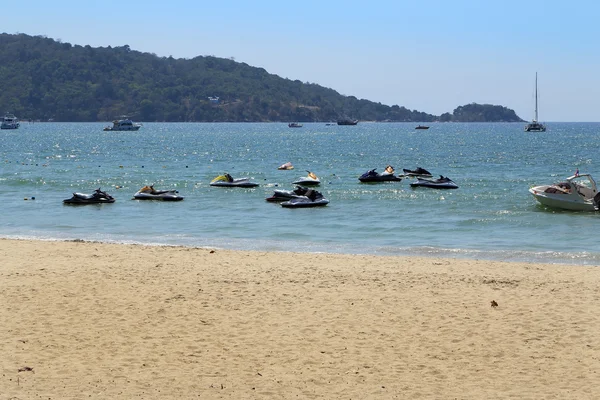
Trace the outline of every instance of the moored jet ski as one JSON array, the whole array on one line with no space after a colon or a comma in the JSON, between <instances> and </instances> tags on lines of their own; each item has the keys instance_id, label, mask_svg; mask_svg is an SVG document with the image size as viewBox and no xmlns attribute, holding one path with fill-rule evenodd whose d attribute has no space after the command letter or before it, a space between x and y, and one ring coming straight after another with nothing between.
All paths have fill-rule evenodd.
<instances>
[{"instance_id":1,"label":"moored jet ski","mask_svg":"<svg viewBox=\"0 0 600 400\"><path fill-rule=\"evenodd\" d=\"M287 208L306 208L313 207L326 206L329 202L321 193L317 191L312 189L308 189L305 194L306 195L296 197L289 200L281 203L281 206Z\"/></svg>"},{"instance_id":2,"label":"moored jet ski","mask_svg":"<svg viewBox=\"0 0 600 400\"><path fill-rule=\"evenodd\" d=\"M272 196L266 198L267 201L273 202L277 202L286 201L295 198L304 196L310 188L298 186L293 190L282 190L278 189L274 190L274 192Z\"/></svg>"},{"instance_id":3,"label":"moored jet ski","mask_svg":"<svg viewBox=\"0 0 600 400\"><path fill-rule=\"evenodd\" d=\"M294 167L291 162L287 162L278 167L278 170L293 170L294 168Z\"/></svg>"},{"instance_id":4,"label":"moored jet ski","mask_svg":"<svg viewBox=\"0 0 600 400\"><path fill-rule=\"evenodd\" d=\"M414 170L407 169L403 169L404 176L405 175L411 177L417 177L421 176L422 177L432 177L431 173L425 169L420 167L418 167Z\"/></svg>"},{"instance_id":5,"label":"moored jet ski","mask_svg":"<svg viewBox=\"0 0 600 400\"><path fill-rule=\"evenodd\" d=\"M457 189L458 185L448 177L443 177L441 174L439 179L429 179L421 177L418 177L416 182L410 184L411 187L424 187L440 189Z\"/></svg>"},{"instance_id":6,"label":"moored jet ski","mask_svg":"<svg viewBox=\"0 0 600 400\"><path fill-rule=\"evenodd\" d=\"M302 177L291 183L298 185L309 186L318 186L321 182L319 178L312 172L307 170L308 174L306 177Z\"/></svg>"},{"instance_id":7,"label":"moored jet ski","mask_svg":"<svg viewBox=\"0 0 600 400\"><path fill-rule=\"evenodd\" d=\"M151 185L149 186L145 186L138 191L134 194L133 199L138 200L150 200L173 201L180 201L184 199L184 197L179 195L177 190L157 190Z\"/></svg>"},{"instance_id":8,"label":"moored jet ski","mask_svg":"<svg viewBox=\"0 0 600 400\"><path fill-rule=\"evenodd\" d=\"M366 172L359 177L359 181L364 183L383 182L394 181L399 182L403 179L393 174L395 173L393 166L387 165L384 173L377 173L375 169Z\"/></svg>"},{"instance_id":9,"label":"moored jet ski","mask_svg":"<svg viewBox=\"0 0 600 400\"><path fill-rule=\"evenodd\" d=\"M249 188L259 186L259 184L254 182L250 181L250 178L239 178L235 179L230 176L227 172L226 174L218 176L211 181L210 186L231 187L238 187Z\"/></svg>"},{"instance_id":10,"label":"moored jet ski","mask_svg":"<svg viewBox=\"0 0 600 400\"><path fill-rule=\"evenodd\" d=\"M115 203L115 199L111 196L98 188L92 194L74 193L72 197L68 199L63 200L63 204L83 205L90 204Z\"/></svg>"}]
</instances>

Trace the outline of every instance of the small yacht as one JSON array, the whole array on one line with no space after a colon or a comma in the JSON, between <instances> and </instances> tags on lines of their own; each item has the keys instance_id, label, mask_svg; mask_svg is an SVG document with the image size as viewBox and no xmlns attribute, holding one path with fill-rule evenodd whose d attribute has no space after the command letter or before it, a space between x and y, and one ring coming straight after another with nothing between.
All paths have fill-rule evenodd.
<instances>
[{"instance_id":1,"label":"small yacht","mask_svg":"<svg viewBox=\"0 0 600 400\"><path fill-rule=\"evenodd\" d=\"M351 125L349 126L357 125L359 121L355 119L341 119L337 121L337 125Z\"/></svg>"},{"instance_id":2,"label":"small yacht","mask_svg":"<svg viewBox=\"0 0 600 400\"><path fill-rule=\"evenodd\" d=\"M14 115L10 113L6 113L2 120L2 122L0 126L1 129L18 129L20 125L18 118Z\"/></svg>"},{"instance_id":3,"label":"small yacht","mask_svg":"<svg viewBox=\"0 0 600 400\"><path fill-rule=\"evenodd\" d=\"M138 123L135 123L129 118L123 115L122 119L114 120L113 122L113 126L108 126L103 129L105 131L136 131L140 129L142 125Z\"/></svg>"},{"instance_id":4,"label":"small yacht","mask_svg":"<svg viewBox=\"0 0 600 400\"><path fill-rule=\"evenodd\" d=\"M528 190L540 204L550 208L577 211L597 211L600 198L597 187L596 182L590 174L579 174L578 169L575 174L558 183L535 186Z\"/></svg>"},{"instance_id":5,"label":"small yacht","mask_svg":"<svg viewBox=\"0 0 600 400\"><path fill-rule=\"evenodd\" d=\"M546 126L538 121L538 103L537 80L537 74L536 72L535 83L535 109L534 114L535 114L534 118L531 123L528 123L525 127L524 131L527 132L545 132L546 130Z\"/></svg>"}]
</instances>

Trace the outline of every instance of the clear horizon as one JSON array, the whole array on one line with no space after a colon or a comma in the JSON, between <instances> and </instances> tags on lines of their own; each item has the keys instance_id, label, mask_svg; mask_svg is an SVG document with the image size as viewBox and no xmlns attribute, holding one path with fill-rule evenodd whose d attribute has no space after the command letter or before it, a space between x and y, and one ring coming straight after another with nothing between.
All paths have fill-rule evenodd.
<instances>
[{"instance_id":1,"label":"clear horizon","mask_svg":"<svg viewBox=\"0 0 600 400\"><path fill-rule=\"evenodd\" d=\"M600 109L594 100L600 89L600 79L596 72L600 63L600 55L593 50L600 33L595 21L600 10L600 3L584 0L575 6L556 1L538 1L490 3L467 1L424 0L418 3L410 2L375 1L367 4L355 1L318 2L311 0L290 4L272 1L258 1L251 3L203 3L181 0L166 4L153 1L139 1L90 3L70 1L45 2L34 1L11 4L11 14L20 17L3 19L2 33L40 35L74 44L99 47L128 45L134 50L181 58L212 55L245 63L285 78L318 84L335 90L344 95L438 115L469 103L501 105L514 110L523 120L532 120L534 112L534 80L538 72L539 118L541 122L600 122Z\"/></svg>"}]
</instances>

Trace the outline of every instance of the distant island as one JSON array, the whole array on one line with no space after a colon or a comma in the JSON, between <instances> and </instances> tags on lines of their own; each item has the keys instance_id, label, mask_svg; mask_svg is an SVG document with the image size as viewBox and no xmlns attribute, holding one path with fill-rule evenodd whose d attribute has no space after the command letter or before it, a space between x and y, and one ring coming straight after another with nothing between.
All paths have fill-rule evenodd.
<instances>
[{"instance_id":1,"label":"distant island","mask_svg":"<svg viewBox=\"0 0 600 400\"><path fill-rule=\"evenodd\" d=\"M120 115L127 114L140 121L197 122L274 122L278 121L323 122L350 119L367 121L420 122L446 121L461 122L523 122L512 109L496 105L470 104L458 107L452 112L438 116L396 105L389 106L352 96L344 96L332 89L315 84L282 78L265 70L232 60L210 56L199 56L192 59L177 59L133 50L127 45L119 47L97 47L73 45L41 36L2 33L0 37L0 82L4 83L0 95L0 109L10 111L22 119L82 122L109 121Z\"/></svg>"}]
</instances>

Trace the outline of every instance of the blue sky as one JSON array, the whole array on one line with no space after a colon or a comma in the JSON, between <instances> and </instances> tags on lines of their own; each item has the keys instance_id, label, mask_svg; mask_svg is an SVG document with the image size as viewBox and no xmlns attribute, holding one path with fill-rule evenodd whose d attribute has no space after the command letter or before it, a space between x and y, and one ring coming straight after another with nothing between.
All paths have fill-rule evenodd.
<instances>
[{"instance_id":1,"label":"blue sky","mask_svg":"<svg viewBox=\"0 0 600 400\"><path fill-rule=\"evenodd\" d=\"M2 32L46 36L74 44L97 46L121 46L126 44L135 50L180 58L210 55L227 58L264 68L271 73L332 88L345 95L350 95L389 105L398 105L438 115L470 102L503 105L513 109L526 121L533 117L535 72L539 77L539 111L541 121L600 121L600 58L598 40L600 36L600 2L588 0L572 1L469 1L465 0L371 1L232 1L179 0L165 1L33 1L11 2L9 15L5 13L0 26Z\"/></svg>"}]
</instances>

